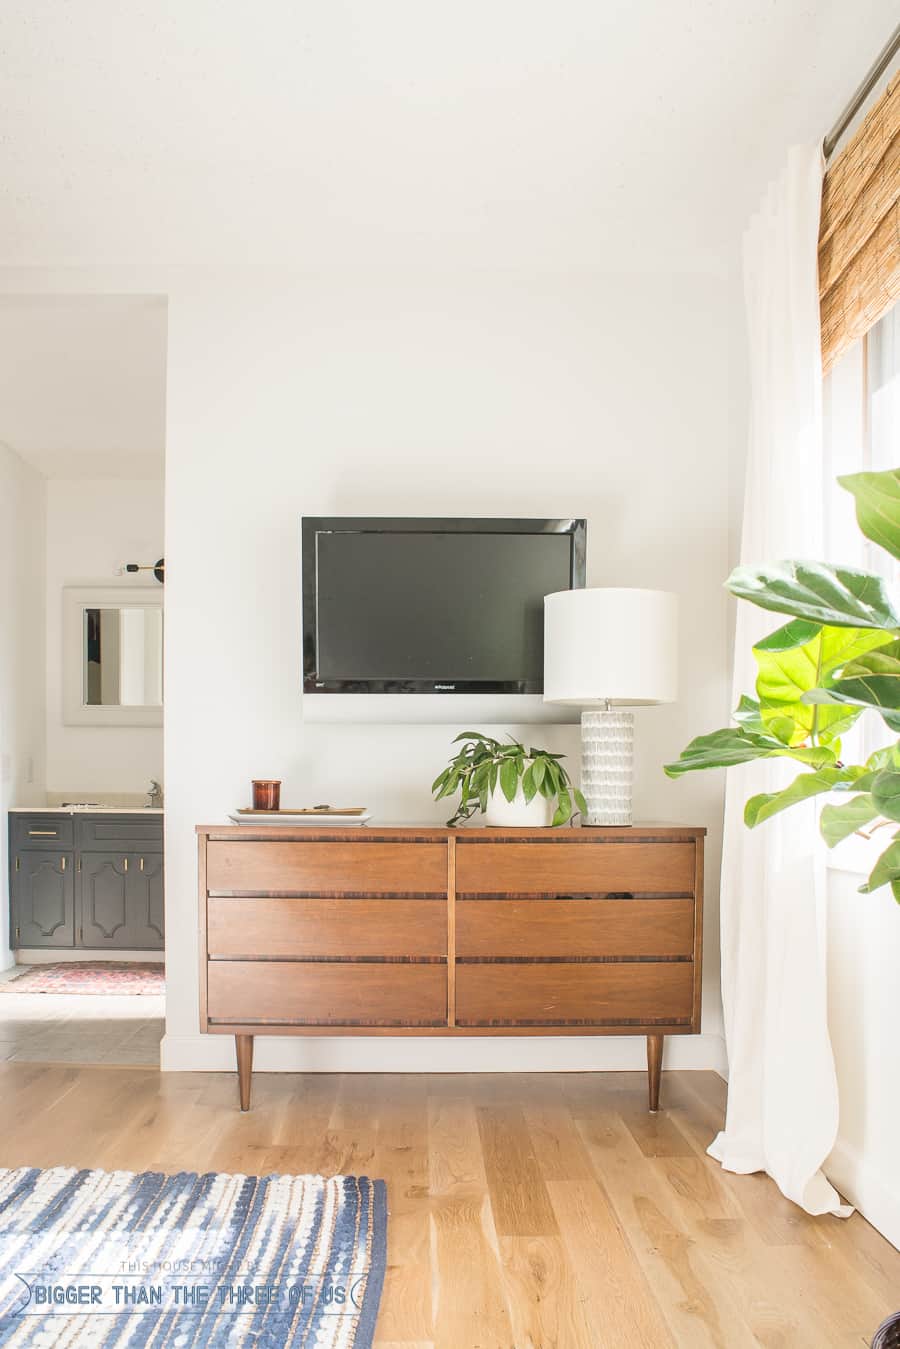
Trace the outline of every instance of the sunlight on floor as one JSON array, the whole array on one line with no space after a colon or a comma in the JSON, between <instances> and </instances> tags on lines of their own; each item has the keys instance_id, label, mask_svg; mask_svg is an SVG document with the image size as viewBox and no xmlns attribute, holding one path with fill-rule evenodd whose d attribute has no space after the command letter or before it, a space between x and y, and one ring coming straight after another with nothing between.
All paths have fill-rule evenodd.
<instances>
[{"instance_id":1,"label":"sunlight on floor","mask_svg":"<svg viewBox=\"0 0 900 1349\"><path fill-rule=\"evenodd\" d=\"M0 1060L79 1064L158 1065L160 1043L164 1030L165 996L34 994L0 992ZM22 972L22 966L0 973L0 983Z\"/></svg>"}]
</instances>

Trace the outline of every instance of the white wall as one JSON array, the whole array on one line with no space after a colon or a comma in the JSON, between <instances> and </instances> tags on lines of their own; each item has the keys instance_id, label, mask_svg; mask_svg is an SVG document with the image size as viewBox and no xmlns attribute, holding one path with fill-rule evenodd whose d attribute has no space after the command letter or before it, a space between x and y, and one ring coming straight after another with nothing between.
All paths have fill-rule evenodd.
<instances>
[{"instance_id":1,"label":"white wall","mask_svg":"<svg viewBox=\"0 0 900 1349\"><path fill-rule=\"evenodd\" d=\"M129 586L135 579L115 575L126 561L155 562L164 552L164 483L160 480L85 479L54 479L47 482L46 648L47 652L47 789L52 792L83 794L108 792L139 793L146 790L150 777L163 781L163 733L160 727L68 727L62 723L62 590L69 585ZM142 585L148 584L147 573L137 577Z\"/></svg>"},{"instance_id":2,"label":"white wall","mask_svg":"<svg viewBox=\"0 0 900 1349\"><path fill-rule=\"evenodd\" d=\"M39 474L4 445L0 443L0 823L0 969L12 964L9 940L7 809L13 805L43 802L44 728L45 485Z\"/></svg>"},{"instance_id":3,"label":"white wall","mask_svg":"<svg viewBox=\"0 0 900 1349\"><path fill-rule=\"evenodd\" d=\"M741 324L738 297L725 282L709 277L531 276L476 274L449 279L315 280L234 272L178 277L169 295L167 470L167 661L166 670L168 1034L163 1061L169 1067L230 1066L232 1044L198 1036L195 829L247 800L251 776L282 776L285 801L347 800L367 803L380 821L443 821L447 807L432 804L427 787L447 756L454 727L304 726L299 687L299 519L305 513L588 516L588 583L671 587L682 597L681 696L677 705L638 713L636 818L707 825L709 837L704 1025L710 1040L671 1042L671 1060L721 1066L717 902L723 781L712 773L672 784L660 771L693 734L724 724L728 713L728 648L723 580L728 570L728 447L743 436L743 381L731 369L732 335ZM644 1044L584 1038L565 1042L263 1041L258 1066L639 1066ZM576 729L541 728L540 739L577 755Z\"/></svg>"}]
</instances>

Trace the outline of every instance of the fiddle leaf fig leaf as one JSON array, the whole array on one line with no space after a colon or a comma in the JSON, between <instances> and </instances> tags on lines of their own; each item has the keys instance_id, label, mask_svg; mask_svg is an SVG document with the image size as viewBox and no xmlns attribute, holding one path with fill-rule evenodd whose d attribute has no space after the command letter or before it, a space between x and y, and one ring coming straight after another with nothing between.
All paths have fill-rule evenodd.
<instances>
[{"instance_id":1,"label":"fiddle leaf fig leaf","mask_svg":"<svg viewBox=\"0 0 900 1349\"><path fill-rule=\"evenodd\" d=\"M894 469L881 472L867 472L840 477L837 482L855 497L857 522L863 534L888 552L895 558L900 559L900 470Z\"/></svg>"},{"instance_id":2,"label":"fiddle leaf fig leaf","mask_svg":"<svg viewBox=\"0 0 900 1349\"><path fill-rule=\"evenodd\" d=\"M822 706L850 705L862 708L872 707L878 710L887 724L894 730L900 731L900 641L892 641L886 645L859 656L847 662L832 679L826 680L824 686L810 690L804 695L803 702Z\"/></svg>"},{"instance_id":3,"label":"fiddle leaf fig leaf","mask_svg":"<svg viewBox=\"0 0 900 1349\"><path fill-rule=\"evenodd\" d=\"M859 893L870 893L885 885L890 884L895 899L900 901L900 833L894 835L892 841L878 859L868 879L859 889Z\"/></svg>"},{"instance_id":4,"label":"fiddle leaf fig leaf","mask_svg":"<svg viewBox=\"0 0 900 1349\"><path fill-rule=\"evenodd\" d=\"M862 793L839 805L828 804L823 806L820 819L820 831L827 846L831 848L878 817L879 811L870 794Z\"/></svg>"},{"instance_id":5,"label":"fiddle leaf fig leaf","mask_svg":"<svg viewBox=\"0 0 900 1349\"><path fill-rule=\"evenodd\" d=\"M858 780L856 786L860 791L870 791L877 775L886 769L900 768L900 744L896 743L873 752L866 762L864 774Z\"/></svg>"},{"instance_id":6,"label":"fiddle leaf fig leaf","mask_svg":"<svg viewBox=\"0 0 900 1349\"><path fill-rule=\"evenodd\" d=\"M748 733L741 728L727 728L693 739L675 762L665 765L664 770L668 777L677 778L687 772L720 767L730 767L762 758L786 756L816 768L835 764L836 755L828 746L786 746L774 738Z\"/></svg>"},{"instance_id":7,"label":"fiddle leaf fig leaf","mask_svg":"<svg viewBox=\"0 0 900 1349\"><path fill-rule=\"evenodd\" d=\"M746 732L760 734L766 734L766 729L761 717L759 701L746 695L742 695L736 708L732 715L733 719Z\"/></svg>"},{"instance_id":8,"label":"fiddle leaf fig leaf","mask_svg":"<svg viewBox=\"0 0 900 1349\"><path fill-rule=\"evenodd\" d=\"M861 713L838 704L822 707L805 702L804 694L820 685L833 671L878 646L890 642L890 635L879 630L815 625L802 620L794 620L753 647L758 669L756 689L759 699L761 719L768 732L787 745L800 745L814 735L832 737L845 731Z\"/></svg>"},{"instance_id":9,"label":"fiddle leaf fig leaf","mask_svg":"<svg viewBox=\"0 0 900 1349\"><path fill-rule=\"evenodd\" d=\"M753 650L764 651L782 651L803 646L812 641L822 630L822 624L798 618L780 628L756 644Z\"/></svg>"},{"instance_id":10,"label":"fiddle leaf fig leaf","mask_svg":"<svg viewBox=\"0 0 900 1349\"><path fill-rule=\"evenodd\" d=\"M775 793L760 793L750 798L745 805L744 818L746 826L753 828L783 810L802 801L833 790L838 782L848 780L843 776L846 771L835 767L826 767L813 772L799 775L789 786Z\"/></svg>"},{"instance_id":11,"label":"fiddle leaf fig leaf","mask_svg":"<svg viewBox=\"0 0 900 1349\"><path fill-rule=\"evenodd\" d=\"M900 772L893 770L886 770L877 775L871 787L871 796L873 804L879 813L891 820L900 822Z\"/></svg>"},{"instance_id":12,"label":"fiddle leaf fig leaf","mask_svg":"<svg viewBox=\"0 0 900 1349\"><path fill-rule=\"evenodd\" d=\"M820 562L785 561L756 567L744 566L736 568L726 582L727 589L736 596L749 601L762 608L833 626L895 629L900 627L900 617L893 608L884 584L880 578L859 570L836 567Z\"/></svg>"}]
</instances>

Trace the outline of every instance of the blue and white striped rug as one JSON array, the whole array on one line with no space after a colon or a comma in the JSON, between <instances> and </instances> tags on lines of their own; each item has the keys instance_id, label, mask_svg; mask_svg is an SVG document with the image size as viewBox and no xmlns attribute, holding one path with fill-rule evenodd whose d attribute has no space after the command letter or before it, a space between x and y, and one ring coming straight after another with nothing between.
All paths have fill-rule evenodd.
<instances>
[{"instance_id":1,"label":"blue and white striped rug","mask_svg":"<svg viewBox=\"0 0 900 1349\"><path fill-rule=\"evenodd\" d=\"M152 1346L156 1349L296 1349L368 1349L372 1342L385 1270L387 1217L385 1182L362 1177L203 1175L22 1168L0 1171L0 1346L114 1346L118 1349Z\"/></svg>"}]
</instances>

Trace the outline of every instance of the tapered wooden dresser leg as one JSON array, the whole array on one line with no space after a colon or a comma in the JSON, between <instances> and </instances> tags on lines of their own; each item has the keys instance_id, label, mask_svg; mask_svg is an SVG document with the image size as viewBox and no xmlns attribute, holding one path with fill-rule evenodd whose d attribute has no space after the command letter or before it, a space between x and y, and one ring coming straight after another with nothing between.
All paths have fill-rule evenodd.
<instances>
[{"instance_id":1,"label":"tapered wooden dresser leg","mask_svg":"<svg viewBox=\"0 0 900 1349\"><path fill-rule=\"evenodd\" d=\"M649 1034L647 1038L647 1052L649 1099L649 1110L657 1113L659 1106L661 1071L664 1036L660 1034Z\"/></svg>"},{"instance_id":2,"label":"tapered wooden dresser leg","mask_svg":"<svg viewBox=\"0 0 900 1349\"><path fill-rule=\"evenodd\" d=\"M240 1109L245 1112L250 1109L250 1100L254 1037L250 1035L235 1035L239 1087Z\"/></svg>"}]
</instances>

